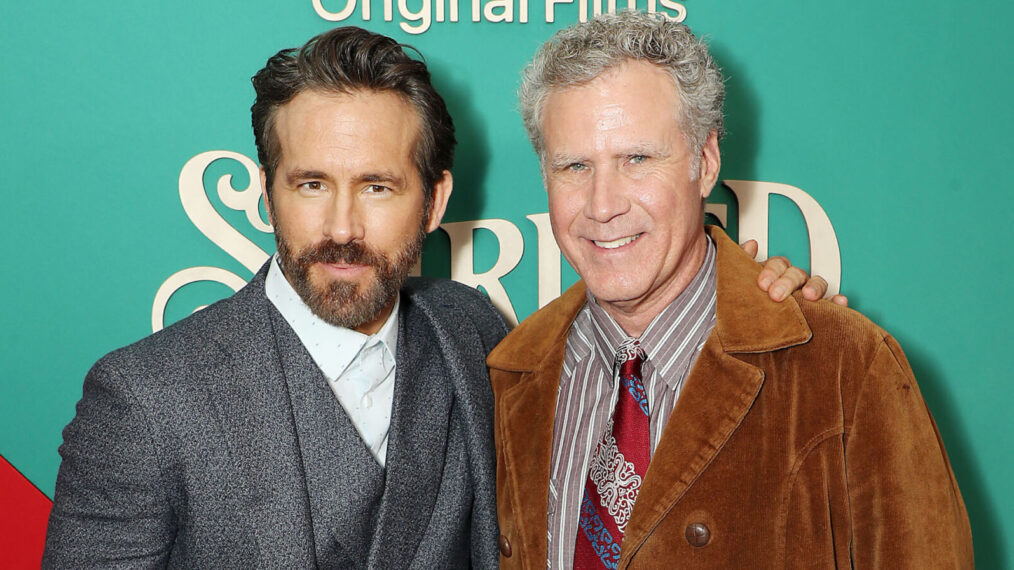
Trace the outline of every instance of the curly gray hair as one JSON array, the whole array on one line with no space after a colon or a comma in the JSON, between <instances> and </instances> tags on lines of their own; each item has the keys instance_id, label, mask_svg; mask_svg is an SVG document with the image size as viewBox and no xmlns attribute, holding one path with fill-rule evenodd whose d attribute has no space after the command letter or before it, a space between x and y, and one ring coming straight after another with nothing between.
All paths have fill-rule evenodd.
<instances>
[{"instance_id":1,"label":"curly gray hair","mask_svg":"<svg viewBox=\"0 0 1014 570\"><path fill-rule=\"evenodd\" d=\"M542 128L542 108L551 92L584 84L628 60L643 61L656 65L670 74L680 99L679 120L682 131L693 151L695 172L699 163L700 152L712 131L720 138L724 135L723 116L724 86L722 74L703 41L696 38L687 26L670 21L662 15L629 11L613 14L603 14L588 22L576 24L558 32L540 48L523 73L519 96L522 117L530 140L542 164L546 158Z\"/></svg>"}]
</instances>

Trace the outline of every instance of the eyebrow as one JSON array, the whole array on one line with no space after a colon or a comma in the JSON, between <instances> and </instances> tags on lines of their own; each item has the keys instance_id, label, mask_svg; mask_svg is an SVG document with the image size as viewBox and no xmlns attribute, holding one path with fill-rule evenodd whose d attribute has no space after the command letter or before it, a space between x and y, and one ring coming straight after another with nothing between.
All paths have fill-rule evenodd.
<instances>
[{"instance_id":1,"label":"eyebrow","mask_svg":"<svg viewBox=\"0 0 1014 570\"><path fill-rule=\"evenodd\" d=\"M556 154L558 155L553 155L549 161L550 168L554 170L559 170L571 164L583 162L586 160L584 157L576 155L562 154Z\"/></svg>"},{"instance_id":2,"label":"eyebrow","mask_svg":"<svg viewBox=\"0 0 1014 570\"><path fill-rule=\"evenodd\" d=\"M389 171L381 171L379 172L365 173L358 176L354 179L358 183L388 183L397 186L404 186L405 183L403 177L397 175Z\"/></svg>"},{"instance_id":3,"label":"eyebrow","mask_svg":"<svg viewBox=\"0 0 1014 570\"><path fill-rule=\"evenodd\" d=\"M304 169L297 169L286 173L286 180L289 185L294 185L297 181L313 179L329 179L329 176L325 173L321 171Z\"/></svg>"},{"instance_id":4,"label":"eyebrow","mask_svg":"<svg viewBox=\"0 0 1014 570\"><path fill-rule=\"evenodd\" d=\"M634 155L645 155L663 158L670 156L672 152L656 145L644 143L645 144L637 144L633 145L617 155L618 157L622 157Z\"/></svg>"},{"instance_id":5,"label":"eyebrow","mask_svg":"<svg viewBox=\"0 0 1014 570\"><path fill-rule=\"evenodd\" d=\"M389 171L379 171L377 172L369 172L358 175L354 179L354 183L385 183L404 186L404 178ZM291 185L295 185L298 181L307 180L331 180L330 175L322 171L309 169L297 169L286 173L286 180Z\"/></svg>"}]
</instances>

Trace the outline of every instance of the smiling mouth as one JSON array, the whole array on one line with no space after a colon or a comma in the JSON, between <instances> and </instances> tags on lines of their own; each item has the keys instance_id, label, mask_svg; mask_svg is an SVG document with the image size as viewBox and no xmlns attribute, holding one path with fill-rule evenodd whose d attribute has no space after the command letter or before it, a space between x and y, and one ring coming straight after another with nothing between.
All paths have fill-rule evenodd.
<instances>
[{"instance_id":1,"label":"smiling mouth","mask_svg":"<svg viewBox=\"0 0 1014 570\"><path fill-rule=\"evenodd\" d=\"M610 241L604 241L592 240L596 246L607 249L615 249L631 243L643 235L644 232L625 237Z\"/></svg>"}]
</instances>

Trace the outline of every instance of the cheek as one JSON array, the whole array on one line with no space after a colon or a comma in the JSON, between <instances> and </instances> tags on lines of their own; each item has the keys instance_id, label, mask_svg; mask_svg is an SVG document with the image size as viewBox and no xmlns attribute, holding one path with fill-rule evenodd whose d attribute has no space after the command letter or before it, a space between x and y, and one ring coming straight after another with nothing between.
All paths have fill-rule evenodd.
<instances>
[{"instance_id":1,"label":"cheek","mask_svg":"<svg viewBox=\"0 0 1014 570\"><path fill-rule=\"evenodd\" d=\"M573 255L576 248L575 243L577 239L572 233L574 222L574 218L566 208L566 203L551 195L549 202L550 225L556 242L565 258L573 265L575 261Z\"/></svg>"},{"instance_id":2,"label":"cheek","mask_svg":"<svg viewBox=\"0 0 1014 570\"><path fill-rule=\"evenodd\" d=\"M558 245L566 256L568 253L570 243L573 238L570 231L573 226L573 218L558 208L554 208L550 203L549 215L550 213L550 223L553 234Z\"/></svg>"},{"instance_id":3,"label":"cheek","mask_svg":"<svg viewBox=\"0 0 1014 570\"><path fill-rule=\"evenodd\" d=\"M300 209L296 208L290 208L282 211L276 211L275 216L275 220L277 225L281 226L285 238L291 243L308 243L315 236L320 235L314 231L322 227L320 223L315 217Z\"/></svg>"},{"instance_id":4,"label":"cheek","mask_svg":"<svg viewBox=\"0 0 1014 570\"><path fill-rule=\"evenodd\" d=\"M671 218L681 218L694 215L700 208L701 196L699 192L699 186L695 183L688 183L684 181L674 180L670 177L658 177L639 185L635 191L638 196L637 200L648 213L658 213Z\"/></svg>"},{"instance_id":5,"label":"cheek","mask_svg":"<svg viewBox=\"0 0 1014 570\"><path fill-rule=\"evenodd\" d=\"M285 241L292 253L297 254L309 246L314 244L314 240L307 236L305 232L299 231L298 225L296 228L297 231L292 231L294 224L290 222L281 224L281 231L276 230L277 236Z\"/></svg>"},{"instance_id":6,"label":"cheek","mask_svg":"<svg viewBox=\"0 0 1014 570\"><path fill-rule=\"evenodd\" d=\"M561 189L549 192L548 206L551 222L554 228L564 229L571 225L582 206L580 202L580 198L578 193L572 190L568 191Z\"/></svg>"},{"instance_id":7,"label":"cheek","mask_svg":"<svg viewBox=\"0 0 1014 570\"><path fill-rule=\"evenodd\" d=\"M362 210L361 217L367 229L367 240L371 234L375 241L389 243L399 243L413 239L417 230L423 222L424 213L422 200L408 200L398 203L379 203L371 204Z\"/></svg>"}]
</instances>

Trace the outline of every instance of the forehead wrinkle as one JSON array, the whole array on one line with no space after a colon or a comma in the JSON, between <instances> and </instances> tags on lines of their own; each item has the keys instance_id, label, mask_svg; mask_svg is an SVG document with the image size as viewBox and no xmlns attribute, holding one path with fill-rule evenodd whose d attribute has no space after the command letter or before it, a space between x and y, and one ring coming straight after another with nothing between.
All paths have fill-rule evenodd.
<instances>
[{"instance_id":1,"label":"forehead wrinkle","mask_svg":"<svg viewBox=\"0 0 1014 570\"><path fill-rule=\"evenodd\" d=\"M610 130L622 127L629 122L626 114L621 106L616 104L612 104L607 106L602 110L597 119L596 125L599 130Z\"/></svg>"}]
</instances>

